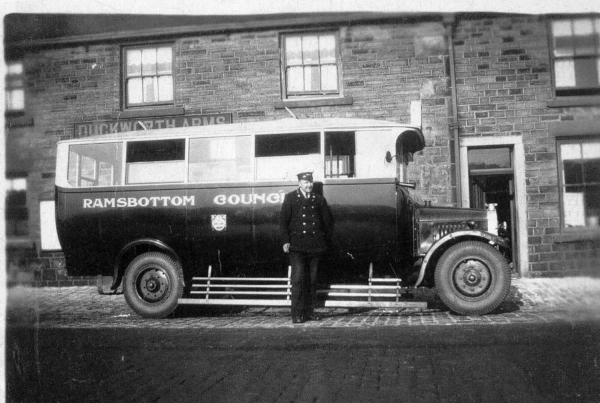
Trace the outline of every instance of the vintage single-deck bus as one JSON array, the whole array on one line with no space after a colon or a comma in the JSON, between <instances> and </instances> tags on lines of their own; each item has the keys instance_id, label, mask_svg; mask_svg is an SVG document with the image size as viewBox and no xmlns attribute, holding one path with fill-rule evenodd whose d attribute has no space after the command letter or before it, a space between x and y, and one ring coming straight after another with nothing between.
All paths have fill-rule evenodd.
<instances>
[{"instance_id":1,"label":"vintage single-deck bus","mask_svg":"<svg viewBox=\"0 0 600 403\"><path fill-rule=\"evenodd\" d=\"M420 206L411 198L404 174L413 154L424 148L424 137L418 128L380 120L348 119L285 119L278 121L164 129L101 135L59 142L57 147L56 196L57 228L69 275L112 276L111 291L121 287L129 306L142 317L167 317L181 303L216 305L290 305L289 268L278 237L278 219L284 195L297 187L296 173L313 170L316 190L326 197L335 218L333 245L320 270L320 299L325 306L423 306L421 302L404 299L411 286L435 286L445 304L460 314L483 314L494 310L506 297L510 284L508 241L499 235L494 211Z\"/></svg>"}]
</instances>

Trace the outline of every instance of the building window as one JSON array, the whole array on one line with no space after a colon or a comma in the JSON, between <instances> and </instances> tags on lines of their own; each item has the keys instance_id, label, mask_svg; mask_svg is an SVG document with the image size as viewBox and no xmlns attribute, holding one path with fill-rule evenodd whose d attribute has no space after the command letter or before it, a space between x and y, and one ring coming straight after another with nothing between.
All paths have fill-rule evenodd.
<instances>
[{"instance_id":1,"label":"building window","mask_svg":"<svg viewBox=\"0 0 600 403\"><path fill-rule=\"evenodd\" d=\"M566 96L579 96L600 95L600 18L572 18L551 21L551 29L553 57L554 84L557 97Z\"/></svg>"},{"instance_id":2,"label":"building window","mask_svg":"<svg viewBox=\"0 0 600 403\"><path fill-rule=\"evenodd\" d=\"M6 237L12 237L27 236L29 233L28 219L29 219L27 204L27 197L26 193L27 189L27 178L22 176L18 176L14 177L7 177L6 182L6 209L5 213L6 227Z\"/></svg>"},{"instance_id":3,"label":"building window","mask_svg":"<svg viewBox=\"0 0 600 403\"><path fill-rule=\"evenodd\" d=\"M10 63L7 65L6 84L5 99L7 113L22 112L25 107L24 82L23 64L19 62L20 63Z\"/></svg>"},{"instance_id":4,"label":"building window","mask_svg":"<svg viewBox=\"0 0 600 403\"><path fill-rule=\"evenodd\" d=\"M126 107L130 107L160 105L173 104L173 89L172 46L156 46L154 47L145 47L127 48L124 50L125 94L125 103Z\"/></svg>"},{"instance_id":5,"label":"building window","mask_svg":"<svg viewBox=\"0 0 600 403\"><path fill-rule=\"evenodd\" d=\"M283 74L285 85L285 98L336 95L340 94L338 42L337 35L330 33L321 33L319 34L291 34L282 36Z\"/></svg>"},{"instance_id":6,"label":"building window","mask_svg":"<svg viewBox=\"0 0 600 403\"><path fill-rule=\"evenodd\" d=\"M562 213L563 229L598 229L600 212L600 137L596 137L578 140L558 140L559 161Z\"/></svg>"}]
</instances>

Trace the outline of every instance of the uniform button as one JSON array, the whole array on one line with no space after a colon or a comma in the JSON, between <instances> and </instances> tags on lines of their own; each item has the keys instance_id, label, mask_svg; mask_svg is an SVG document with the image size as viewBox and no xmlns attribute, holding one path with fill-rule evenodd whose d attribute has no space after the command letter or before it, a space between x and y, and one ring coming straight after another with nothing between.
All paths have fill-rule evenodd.
<instances>
[{"instance_id":1,"label":"uniform button","mask_svg":"<svg viewBox=\"0 0 600 403\"><path fill-rule=\"evenodd\" d=\"M306 231L303 231L303 233L306 233Z\"/></svg>"},{"instance_id":2,"label":"uniform button","mask_svg":"<svg viewBox=\"0 0 600 403\"><path fill-rule=\"evenodd\" d=\"M306 225L306 222L304 222L303 225Z\"/></svg>"},{"instance_id":3,"label":"uniform button","mask_svg":"<svg viewBox=\"0 0 600 403\"><path fill-rule=\"evenodd\" d=\"M307 215L303 214L303 218L304 217Z\"/></svg>"}]
</instances>

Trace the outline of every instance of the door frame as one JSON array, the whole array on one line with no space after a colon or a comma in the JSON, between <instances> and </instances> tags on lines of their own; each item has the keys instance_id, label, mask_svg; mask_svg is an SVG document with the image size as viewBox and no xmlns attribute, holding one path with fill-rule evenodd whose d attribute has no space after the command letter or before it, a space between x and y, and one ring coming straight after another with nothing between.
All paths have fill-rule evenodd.
<instances>
[{"instance_id":1,"label":"door frame","mask_svg":"<svg viewBox=\"0 0 600 403\"><path fill-rule=\"evenodd\" d=\"M514 162L513 171L515 198L515 222L517 238L517 255L518 267L515 268L520 276L526 276L529 270L527 215L525 160L523 141L521 136L499 136L497 137L469 137L460 139L460 162L461 196L462 206L470 206L469 172L468 165L468 149L474 147L512 146L513 150L513 158Z\"/></svg>"}]
</instances>

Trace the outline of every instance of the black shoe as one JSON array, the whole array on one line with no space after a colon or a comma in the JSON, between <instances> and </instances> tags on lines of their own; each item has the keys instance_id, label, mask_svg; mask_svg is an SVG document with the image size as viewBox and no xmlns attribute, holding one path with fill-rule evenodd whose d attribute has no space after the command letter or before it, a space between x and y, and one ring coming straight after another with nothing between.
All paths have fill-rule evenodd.
<instances>
[{"instance_id":1,"label":"black shoe","mask_svg":"<svg viewBox=\"0 0 600 403\"><path fill-rule=\"evenodd\" d=\"M293 324L300 324L304 322L304 320L300 318L296 317L293 317L292 320Z\"/></svg>"}]
</instances>

